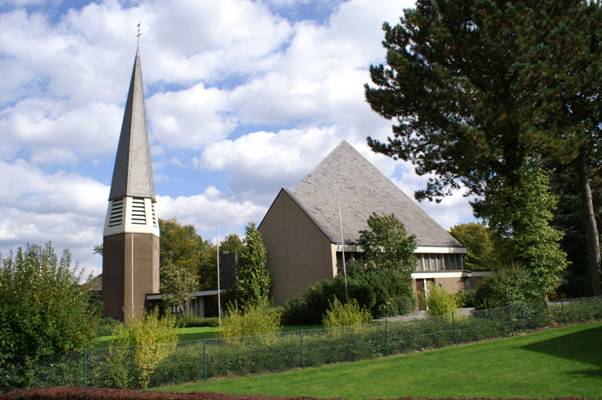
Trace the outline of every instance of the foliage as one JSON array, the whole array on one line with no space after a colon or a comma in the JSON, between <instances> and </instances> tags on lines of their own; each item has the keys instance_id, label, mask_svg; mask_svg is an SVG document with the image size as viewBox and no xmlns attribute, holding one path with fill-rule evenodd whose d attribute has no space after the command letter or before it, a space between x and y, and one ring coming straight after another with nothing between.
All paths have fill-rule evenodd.
<instances>
[{"instance_id":1,"label":"foliage","mask_svg":"<svg viewBox=\"0 0 602 400\"><path fill-rule=\"evenodd\" d=\"M392 157L413 161L418 175L432 174L425 188L416 193L417 199L439 199L463 187L471 194L488 197L500 179L512 179L531 158L542 158L547 163L571 165L577 171L593 292L600 292L599 273L600 254L594 207L589 191L591 181L600 165L600 124L602 107L598 98L602 86L600 32L602 12L599 2L571 1L558 2L554 0L505 2L481 1L439 3L428 0L419 0L414 8L407 9L397 25L384 24L387 65L372 66L370 70L373 86L366 86L366 98L374 110L384 117L395 120L392 137L385 143L369 139L372 149ZM572 48L570 56L565 52Z\"/></svg>"},{"instance_id":2,"label":"foliage","mask_svg":"<svg viewBox=\"0 0 602 400\"><path fill-rule=\"evenodd\" d=\"M327 310L322 321L323 325L334 332L336 332L337 328L348 327L352 327L357 329L361 329L365 325L369 323L372 319L370 313L365 309L360 308L358 303L355 299L351 299L348 303L341 303L336 297L330 304L329 310Z\"/></svg>"},{"instance_id":3,"label":"foliage","mask_svg":"<svg viewBox=\"0 0 602 400\"><path fill-rule=\"evenodd\" d=\"M487 278L477 287L474 297L474 306L478 309L486 309L497 308L512 305L518 305L527 303L528 299L527 295L529 291L529 275L523 268L509 267L498 270L494 275Z\"/></svg>"},{"instance_id":4,"label":"foliage","mask_svg":"<svg viewBox=\"0 0 602 400\"><path fill-rule=\"evenodd\" d=\"M361 246L368 269L375 269L393 271L398 271L405 274L409 277L414 270L416 265L416 260L414 255L414 251L416 247L415 236L408 233L403 225L395 215L378 215L374 213L367 219L367 224L369 229L360 231L360 238L358 244Z\"/></svg>"},{"instance_id":5,"label":"foliage","mask_svg":"<svg viewBox=\"0 0 602 400\"><path fill-rule=\"evenodd\" d=\"M86 287L79 284L81 274L77 266L72 267L71 256L68 250L64 250L60 260L51 244L47 242L45 246L31 245L18 249L16 253L1 260L0 275L0 391L28 384L29 374L39 359L51 356L56 356L80 349L89 344L94 336L98 314L90 298L90 294Z\"/></svg>"},{"instance_id":6,"label":"foliage","mask_svg":"<svg viewBox=\"0 0 602 400\"><path fill-rule=\"evenodd\" d=\"M491 182L491 195L483 203L481 212L489 218L490 224L499 235L504 253L504 265L524 269L528 277L524 283L525 297L534 300L543 300L553 293L560 283L560 277L566 266L566 254L560 249L559 242L562 237L562 233L550 225L558 199L549 192L549 178L535 160L525 164L514 179L499 177Z\"/></svg>"},{"instance_id":7,"label":"foliage","mask_svg":"<svg viewBox=\"0 0 602 400\"><path fill-rule=\"evenodd\" d=\"M591 299L572 300L559 304L550 304L550 313L545 304L533 305L520 304L497 309L474 311L471 316L453 320L441 317L430 317L424 320L374 322L361 330L341 329L334 336L328 329L313 329L276 335L254 337L249 336L230 341L223 339L210 339L181 342L175 352L160 363L151 375L150 386L161 386L171 383L189 382L207 377L221 377L323 365L329 363L362 360L388 355L418 351L491 338L511 336L517 333L565 322L602 320L602 299ZM82 384L83 365L87 365L88 376L87 385L115 385L107 376L106 354L103 349L92 348L87 355L87 364L82 363L83 356L80 352L71 356L37 363L35 385L54 386L73 386ZM593 343L589 343L585 348L593 348ZM577 342L571 337L568 341L573 343ZM550 347L559 349L553 342ZM599 355L591 350L588 354ZM478 346L486 346L489 341Z\"/></svg>"},{"instance_id":8,"label":"foliage","mask_svg":"<svg viewBox=\"0 0 602 400\"><path fill-rule=\"evenodd\" d=\"M458 309L458 300L456 296L447 292L445 289L437 285L432 285L428 291L427 304L428 314L434 316L448 316Z\"/></svg>"},{"instance_id":9,"label":"foliage","mask_svg":"<svg viewBox=\"0 0 602 400\"><path fill-rule=\"evenodd\" d=\"M147 388L152 374L160 363L174 353L177 345L178 339L174 329L176 320L170 316L162 318L155 312L146 315L142 318L131 321L126 325L118 325L113 334L116 338L109 344L107 361L113 385L122 388Z\"/></svg>"},{"instance_id":10,"label":"foliage","mask_svg":"<svg viewBox=\"0 0 602 400\"><path fill-rule=\"evenodd\" d=\"M464 258L464 269L472 271L495 270L500 264L500 257L497 253L495 246L494 232L491 231L489 227L483 224L473 222L471 223L466 223L453 226L450 230L451 235L466 247L467 252Z\"/></svg>"},{"instance_id":11,"label":"foliage","mask_svg":"<svg viewBox=\"0 0 602 400\"><path fill-rule=\"evenodd\" d=\"M111 318L102 318L98 320L96 331L96 337L107 336L111 335L117 326L123 323L119 321Z\"/></svg>"},{"instance_id":12,"label":"foliage","mask_svg":"<svg viewBox=\"0 0 602 400\"><path fill-rule=\"evenodd\" d=\"M220 253L233 253L240 254L244 247L244 243L237 234L228 234L225 238L220 244Z\"/></svg>"},{"instance_id":13,"label":"foliage","mask_svg":"<svg viewBox=\"0 0 602 400\"><path fill-rule=\"evenodd\" d=\"M600 220L591 191L595 180L600 174L602 163L601 151L602 147L602 105L599 99L602 88L602 29L602 5L597 1L568 1L545 0L537 2L537 6L526 9L522 16L522 22L516 30L517 41L521 56L517 68L517 74L524 97L525 111L521 118L527 138L531 139L547 162L569 167L575 175L575 185L580 198L572 205L581 204L580 216L586 251L580 256L588 267L589 290L598 296L602 291L600 284L600 252L599 233L597 225Z\"/></svg>"},{"instance_id":14,"label":"foliage","mask_svg":"<svg viewBox=\"0 0 602 400\"><path fill-rule=\"evenodd\" d=\"M260 232L256 228L255 224L251 223L247 225L243 248L239 256L236 274L236 282L235 287L238 305L242 307L243 309L269 301L269 297L271 285L271 280L267 266L267 255Z\"/></svg>"},{"instance_id":15,"label":"foliage","mask_svg":"<svg viewBox=\"0 0 602 400\"><path fill-rule=\"evenodd\" d=\"M376 318L410 313L415 309L415 299L411 287L407 286L406 275L398 271L375 270L365 271L358 271L356 263L350 263L347 292L345 290L343 277L340 273L335 278L321 281L308 288L302 295L294 297L285 303L283 310L283 322L287 324L316 324L321 322L331 303L336 299L342 301L348 298L357 301L360 307L369 310L372 316Z\"/></svg>"},{"instance_id":16,"label":"foliage","mask_svg":"<svg viewBox=\"0 0 602 400\"><path fill-rule=\"evenodd\" d=\"M258 336L259 341L263 343L272 341L280 331L280 312L276 309L270 306L266 300L249 306L242 311L236 308L231 308L222 321L222 330L219 334L230 344L239 344L242 337L249 336Z\"/></svg>"},{"instance_id":17,"label":"foliage","mask_svg":"<svg viewBox=\"0 0 602 400\"><path fill-rule=\"evenodd\" d=\"M199 263L203 249L207 246L203 240L196 232L195 228L191 225L182 225L174 220L159 220L161 234L160 247L160 273L162 298L169 305L179 306L182 310L186 309L193 293L197 290L199 277L198 275Z\"/></svg>"}]
</instances>

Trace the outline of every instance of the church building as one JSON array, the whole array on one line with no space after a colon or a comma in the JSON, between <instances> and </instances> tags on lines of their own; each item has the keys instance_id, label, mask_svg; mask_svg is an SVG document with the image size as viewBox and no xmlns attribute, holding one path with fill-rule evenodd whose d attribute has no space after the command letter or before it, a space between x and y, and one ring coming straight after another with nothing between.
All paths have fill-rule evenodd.
<instances>
[{"instance_id":1,"label":"church building","mask_svg":"<svg viewBox=\"0 0 602 400\"><path fill-rule=\"evenodd\" d=\"M361 258L361 248L357 245L361 229L366 230L368 217L374 213L381 215L393 214L402 222L409 233L415 235L417 246L415 252L417 263L413 277L420 308L426 307L421 301L427 294L429 285L436 284L444 287L451 292L456 292L480 277L481 273L464 270L464 257L467 249L453 237L347 142L343 141L311 172L293 190L281 189L259 226L268 255L268 265L273 284L272 293L275 304L282 304L292 297L302 293L310 286L320 280L334 277L341 271L343 253L346 259Z\"/></svg>"},{"instance_id":2,"label":"church building","mask_svg":"<svg viewBox=\"0 0 602 400\"><path fill-rule=\"evenodd\" d=\"M137 50L133 67L113 172L103 236L103 262L102 285L103 315L108 317L126 322L143 315L147 293L159 293L159 232L149 139L147 129L144 93L139 50Z\"/></svg>"}]
</instances>

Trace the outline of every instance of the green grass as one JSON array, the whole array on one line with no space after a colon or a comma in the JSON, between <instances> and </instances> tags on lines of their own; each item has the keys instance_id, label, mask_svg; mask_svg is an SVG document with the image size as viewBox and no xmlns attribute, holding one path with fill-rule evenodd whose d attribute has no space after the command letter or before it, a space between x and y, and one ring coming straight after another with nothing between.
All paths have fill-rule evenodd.
<instances>
[{"instance_id":1,"label":"green grass","mask_svg":"<svg viewBox=\"0 0 602 400\"><path fill-rule=\"evenodd\" d=\"M164 391L190 392L194 391L287 396L342 397L348 399L383 398L398 398L402 396L431 397L514 397L547 398L566 396L575 396L602 399L602 323L596 323L546 330L526 335L477 343L373 360L339 364L273 374L258 375L232 379L220 379L159 388Z\"/></svg>"},{"instance_id":2,"label":"green grass","mask_svg":"<svg viewBox=\"0 0 602 400\"><path fill-rule=\"evenodd\" d=\"M188 341L201 340L207 338L214 338L218 336L221 329L220 327L192 327L188 328L175 328L180 341ZM286 332L291 331L318 329L322 327L319 325L292 325L288 326L285 326L281 329ZM110 342L115 338L112 335L97 337L94 341L96 347L101 348L107 347Z\"/></svg>"}]
</instances>

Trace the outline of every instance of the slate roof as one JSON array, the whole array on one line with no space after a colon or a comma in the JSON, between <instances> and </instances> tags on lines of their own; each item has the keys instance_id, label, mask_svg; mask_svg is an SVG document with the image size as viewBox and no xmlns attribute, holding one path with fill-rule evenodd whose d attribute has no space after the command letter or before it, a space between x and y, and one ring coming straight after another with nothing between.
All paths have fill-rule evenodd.
<instances>
[{"instance_id":1,"label":"slate roof","mask_svg":"<svg viewBox=\"0 0 602 400\"><path fill-rule=\"evenodd\" d=\"M143 84L139 51L137 49L135 58L122 125L114 167L109 200L116 200L127 196L149 198L155 199L153 176L149 141L147 129Z\"/></svg>"},{"instance_id":2,"label":"slate roof","mask_svg":"<svg viewBox=\"0 0 602 400\"><path fill-rule=\"evenodd\" d=\"M454 247L464 247L434 220L347 142L343 141L308 175L295 188L292 195L301 207L329 238L332 243L340 243L340 231L338 207L340 201L345 244L357 244L360 230L367 229L367 219L374 212L378 214L395 214L410 233L416 235L417 246Z\"/></svg>"}]
</instances>

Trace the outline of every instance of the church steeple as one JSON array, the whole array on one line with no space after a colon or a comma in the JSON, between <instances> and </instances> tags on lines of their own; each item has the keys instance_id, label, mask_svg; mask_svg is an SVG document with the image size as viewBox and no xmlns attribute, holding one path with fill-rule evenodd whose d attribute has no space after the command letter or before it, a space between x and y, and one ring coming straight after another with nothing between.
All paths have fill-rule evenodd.
<instances>
[{"instance_id":1,"label":"church steeple","mask_svg":"<svg viewBox=\"0 0 602 400\"><path fill-rule=\"evenodd\" d=\"M155 200L155 196L150 149L147 128L143 84L139 49L137 49L132 73L115 162L109 200L117 200L127 196L147 198Z\"/></svg>"},{"instance_id":2,"label":"church steeple","mask_svg":"<svg viewBox=\"0 0 602 400\"><path fill-rule=\"evenodd\" d=\"M155 197L149 139L147 130L144 94L139 50L137 48L124 114L113 172L108 208L104 227L102 288L103 286L103 314L109 317L127 322L143 315L146 295L159 292L159 229L155 203Z\"/></svg>"}]
</instances>

